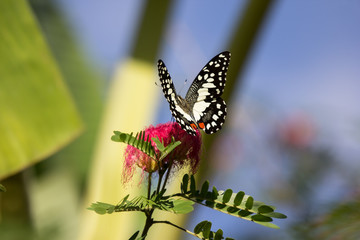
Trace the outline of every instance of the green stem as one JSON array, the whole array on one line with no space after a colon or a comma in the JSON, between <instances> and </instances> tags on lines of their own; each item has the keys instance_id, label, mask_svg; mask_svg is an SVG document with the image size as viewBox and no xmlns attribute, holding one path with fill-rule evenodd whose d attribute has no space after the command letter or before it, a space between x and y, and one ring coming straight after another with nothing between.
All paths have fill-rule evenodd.
<instances>
[{"instance_id":1,"label":"green stem","mask_svg":"<svg viewBox=\"0 0 360 240\"><path fill-rule=\"evenodd\" d=\"M156 192L157 190L157 195L160 191L161 183L162 182L163 174L160 168L159 171L159 178L157 188Z\"/></svg>"},{"instance_id":2,"label":"green stem","mask_svg":"<svg viewBox=\"0 0 360 240\"><path fill-rule=\"evenodd\" d=\"M158 223L162 223L170 225L183 231L196 237L200 239L204 239L202 237L196 234L195 233L190 231L175 224L168 221L153 221L152 223L154 224Z\"/></svg>"},{"instance_id":3,"label":"green stem","mask_svg":"<svg viewBox=\"0 0 360 240\"><path fill-rule=\"evenodd\" d=\"M151 187L152 173L149 173L148 182L148 200L150 200L151 194Z\"/></svg>"},{"instance_id":4,"label":"green stem","mask_svg":"<svg viewBox=\"0 0 360 240\"><path fill-rule=\"evenodd\" d=\"M161 191L165 189L166 183L169 177L170 172L173 164L173 160L171 158L170 163L170 164L167 170L167 171L163 185Z\"/></svg>"},{"instance_id":5,"label":"green stem","mask_svg":"<svg viewBox=\"0 0 360 240\"><path fill-rule=\"evenodd\" d=\"M154 209L149 210L151 211L147 211L145 212L146 218L146 220L144 228L142 232L142 236L141 234L142 239L145 239L151 226L152 226L154 222L152 216Z\"/></svg>"}]
</instances>

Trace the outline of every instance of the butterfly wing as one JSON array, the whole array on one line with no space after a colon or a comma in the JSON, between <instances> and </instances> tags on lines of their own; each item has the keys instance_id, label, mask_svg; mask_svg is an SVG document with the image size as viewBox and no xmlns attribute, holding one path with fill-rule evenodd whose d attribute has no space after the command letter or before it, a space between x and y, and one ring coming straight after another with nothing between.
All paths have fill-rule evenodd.
<instances>
[{"instance_id":1,"label":"butterfly wing","mask_svg":"<svg viewBox=\"0 0 360 240\"><path fill-rule=\"evenodd\" d=\"M210 60L203 68L194 80L187 93L185 99L189 104L193 112L192 112L194 119L199 127L203 129L207 134L211 134L221 129L226 117L226 104L222 98L220 97L223 93L226 81L226 75L230 60L230 52L225 51L219 54Z\"/></svg>"},{"instance_id":2,"label":"butterfly wing","mask_svg":"<svg viewBox=\"0 0 360 240\"><path fill-rule=\"evenodd\" d=\"M194 123L190 115L183 110L178 104L177 99L177 95L170 75L163 61L159 59L158 64L158 72L163 92L166 99L169 102L170 108L172 115L176 121L181 127L183 129L188 133L192 135L196 135L196 131L190 126Z\"/></svg>"}]
</instances>

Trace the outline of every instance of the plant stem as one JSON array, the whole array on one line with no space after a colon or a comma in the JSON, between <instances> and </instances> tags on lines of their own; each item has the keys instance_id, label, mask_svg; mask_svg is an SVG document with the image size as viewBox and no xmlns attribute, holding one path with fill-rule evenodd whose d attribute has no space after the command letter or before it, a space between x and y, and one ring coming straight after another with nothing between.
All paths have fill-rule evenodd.
<instances>
[{"instance_id":1,"label":"plant stem","mask_svg":"<svg viewBox=\"0 0 360 240\"><path fill-rule=\"evenodd\" d=\"M173 163L173 159L171 159L170 162L170 164L167 170L167 171L163 185L161 190L165 189L166 183L168 179L170 173Z\"/></svg>"},{"instance_id":2,"label":"plant stem","mask_svg":"<svg viewBox=\"0 0 360 240\"><path fill-rule=\"evenodd\" d=\"M150 200L151 194L151 187L152 173L149 173L148 182L148 200Z\"/></svg>"},{"instance_id":3,"label":"plant stem","mask_svg":"<svg viewBox=\"0 0 360 240\"><path fill-rule=\"evenodd\" d=\"M145 210L146 220L144 228L141 235L144 240L149 230L153 223L152 215L154 210L153 208L151 209L149 209ZM151 197L151 191L152 177L152 173L149 173L148 180L148 195L147 197L149 201Z\"/></svg>"},{"instance_id":4,"label":"plant stem","mask_svg":"<svg viewBox=\"0 0 360 240\"><path fill-rule=\"evenodd\" d=\"M159 172L159 177L158 181L157 190L156 190L158 194L160 192L161 182L162 182L163 174L160 169Z\"/></svg>"},{"instance_id":5,"label":"plant stem","mask_svg":"<svg viewBox=\"0 0 360 240\"><path fill-rule=\"evenodd\" d=\"M161 223L167 224L179 229L198 238L201 239L202 239L202 237L198 235L193 232L190 231L175 224L170 222L171 221L153 221L152 224Z\"/></svg>"},{"instance_id":6,"label":"plant stem","mask_svg":"<svg viewBox=\"0 0 360 240\"><path fill-rule=\"evenodd\" d=\"M146 218L146 220L144 228L142 232L142 236L141 234L142 239L146 239L145 238L147 235L150 228L153 224L154 222L152 218L152 216L154 209L149 210L151 211L147 211L145 212Z\"/></svg>"}]
</instances>

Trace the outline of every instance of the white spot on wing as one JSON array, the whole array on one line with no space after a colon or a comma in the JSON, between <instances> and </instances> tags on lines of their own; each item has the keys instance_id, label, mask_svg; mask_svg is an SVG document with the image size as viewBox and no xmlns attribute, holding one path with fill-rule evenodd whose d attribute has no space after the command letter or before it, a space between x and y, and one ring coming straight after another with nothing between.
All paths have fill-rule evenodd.
<instances>
[{"instance_id":1,"label":"white spot on wing","mask_svg":"<svg viewBox=\"0 0 360 240\"><path fill-rule=\"evenodd\" d=\"M216 88L216 86L212 83L205 83L204 85L203 83L203 87L208 88Z\"/></svg>"},{"instance_id":2,"label":"white spot on wing","mask_svg":"<svg viewBox=\"0 0 360 240\"><path fill-rule=\"evenodd\" d=\"M193 113L195 120L196 121L200 120L201 116L202 116L204 111L209 107L210 103L209 102L201 101L200 101L195 103L193 109Z\"/></svg>"}]
</instances>

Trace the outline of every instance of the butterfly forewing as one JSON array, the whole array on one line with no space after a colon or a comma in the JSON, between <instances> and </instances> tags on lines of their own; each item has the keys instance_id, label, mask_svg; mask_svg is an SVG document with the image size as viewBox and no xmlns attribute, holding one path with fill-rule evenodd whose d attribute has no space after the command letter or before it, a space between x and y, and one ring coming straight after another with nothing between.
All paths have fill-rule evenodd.
<instances>
[{"instance_id":1,"label":"butterfly forewing","mask_svg":"<svg viewBox=\"0 0 360 240\"><path fill-rule=\"evenodd\" d=\"M190 115L183 110L178 104L176 99L177 95L170 75L163 61L159 59L158 64L158 71L162 89L165 97L169 103L172 115L176 121L181 127L183 129L188 133L192 135L195 135L196 131L190 125L194 122L193 121Z\"/></svg>"},{"instance_id":2,"label":"butterfly forewing","mask_svg":"<svg viewBox=\"0 0 360 240\"><path fill-rule=\"evenodd\" d=\"M231 53L226 51L219 54L210 60L202 69L194 80L187 93L185 98L188 102L192 102L204 100L204 99L217 97L222 95L225 86L227 70L229 65Z\"/></svg>"}]
</instances>

